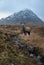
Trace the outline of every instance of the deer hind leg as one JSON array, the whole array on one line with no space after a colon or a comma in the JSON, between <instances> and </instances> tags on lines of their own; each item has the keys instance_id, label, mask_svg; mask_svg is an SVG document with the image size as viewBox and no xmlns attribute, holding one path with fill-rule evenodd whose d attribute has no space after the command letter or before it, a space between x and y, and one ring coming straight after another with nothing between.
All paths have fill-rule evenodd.
<instances>
[{"instance_id":1,"label":"deer hind leg","mask_svg":"<svg viewBox=\"0 0 44 65\"><path fill-rule=\"evenodd\" d=\"M28 32L28 35L30 35L30 32Z\"/></svg>"}]
</instances>

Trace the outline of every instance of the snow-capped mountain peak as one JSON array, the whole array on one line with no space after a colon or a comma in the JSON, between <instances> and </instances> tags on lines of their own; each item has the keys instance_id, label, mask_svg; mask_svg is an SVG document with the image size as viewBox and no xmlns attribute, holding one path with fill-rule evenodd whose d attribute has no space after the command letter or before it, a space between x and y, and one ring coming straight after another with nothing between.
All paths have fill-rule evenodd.
<instances>
[{"instance_id":1,"label":"snow-capped mountain peak","mask_svg":"<svg viewBox=\"0 0 44 65\"><path fill-rule=\"evenodd\" d=\"M21 23L29 24L33 24L31 25L35 24L33 25L38 24L43 24L42 20L40 18L39 19L37 15L30 10L26 9L25 10L21 10L20 12L15 13L12 15L2 20L0 20L0 21L3 25L4 22L5 25L5 23L8 24L12 24L10 23L15 24L23 24ZM3 22L3 23L2 23L2 22Z\"/></svg>"}]
</instances>

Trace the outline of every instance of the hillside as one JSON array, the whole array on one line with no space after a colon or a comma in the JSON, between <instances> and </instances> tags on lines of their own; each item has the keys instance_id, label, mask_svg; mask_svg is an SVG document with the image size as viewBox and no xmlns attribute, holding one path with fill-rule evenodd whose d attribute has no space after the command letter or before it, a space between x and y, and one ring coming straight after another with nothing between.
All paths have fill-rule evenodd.
<instances>
[{"instance_id":1,"label":"hillside","mask_svg":"<svg viewBox=\"0 0 44 65\"><path fill-rule=\"evenodd\" d=\"M44 65L44 27L37 27L31 26L32 27L29 26L30 29L31 27L31 31L30 35L24 35L22 32L22 26L13 26L7 25L9 26L5 25L1 25L0 28L0 65ZM31 54L34 54L34 56L31 56ZM39 54L41 57L42 58L39 58ZM41 64L42 61L43 64ZM37 53L37 58L36 56ZM25 27L27 27L26 25ZM37 59L37 60L36 61L36 59Z\"/></svg>"}]
</instances>

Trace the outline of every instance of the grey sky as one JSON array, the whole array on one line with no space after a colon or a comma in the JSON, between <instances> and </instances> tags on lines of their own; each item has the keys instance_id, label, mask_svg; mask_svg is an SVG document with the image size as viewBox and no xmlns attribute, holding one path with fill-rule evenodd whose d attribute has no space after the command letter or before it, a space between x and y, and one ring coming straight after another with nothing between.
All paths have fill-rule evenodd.
<instances>
[{"instance_id":1,"label":"grey sky","mask_svg":"<svg viewBox=\"0 0 44 65\"><path fill-rule=\"evenodd\" d=\"M30 9L36 14L44 21L44 0L0 0L0 18L6 17L10 15L15 12L19 12L18 11L28 8L26 9Z\"/></svg>"}]
</instances>

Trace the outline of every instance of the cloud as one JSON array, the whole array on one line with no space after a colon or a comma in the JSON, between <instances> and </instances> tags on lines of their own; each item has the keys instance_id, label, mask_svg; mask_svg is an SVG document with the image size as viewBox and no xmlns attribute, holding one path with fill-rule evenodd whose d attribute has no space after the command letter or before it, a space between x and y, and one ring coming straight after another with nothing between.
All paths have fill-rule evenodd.
<instances>
[{"instance_id":1,"label":"cloud","mask_svg":"<svg viewBox=\"0 0 44 65\"><path fill-rule=\"evenodd\" d=\"M16 4L15 0L0 0L0 11L4 12L2 11L6 12L5 11L7 12L8 10L9 12L14 11L12 10L16 7L15 4Z\"/></svg>"},{"instance_id":2,"label":"cloud","mask_svg":"<svg viewBox=\"0 0 44 65\"><path fill-rule=\"evenodd\" d=\"M3 18L5 18L11 15L11 13L7 12L0 12L0 19Z\"/></svg>"},{"instance_id":3,"label":"cloud","mask_svg":"<svg viewBox=\"0 0 44 65\"><path fill-rule=\"evenodd\" d=\"M17 12L21 10L26 8L31 9L33 10L31 11L34 11L37 15L43 19L44 19L44 8L43 10L44 6L44 0L0 0L0 12L3 12L2 15L5 11L6 12L12 13ZM1 17L3 16L1 15L0 15ZM2 13L0 13L0 14L1 14Z\"/></svg>"},{"instance_id":4,"label":"cloud","mask_svg":"<svg viewBox=\"0 0 44 65\"><path fill-rule=\"evenodd\" d=\"M4 12L2 11L6 12L4 11L8 12L6 11L12 12L19 11L20 10L28 7L28 4L30 5L30 1L31 0L26 1L28 0L1 0L0 3L1 4L0 7L0 11ZM29 2L29 3L28 3L28 2Z\"/></svg>"}]
</instances>

